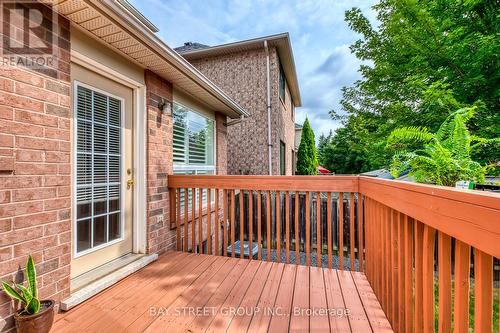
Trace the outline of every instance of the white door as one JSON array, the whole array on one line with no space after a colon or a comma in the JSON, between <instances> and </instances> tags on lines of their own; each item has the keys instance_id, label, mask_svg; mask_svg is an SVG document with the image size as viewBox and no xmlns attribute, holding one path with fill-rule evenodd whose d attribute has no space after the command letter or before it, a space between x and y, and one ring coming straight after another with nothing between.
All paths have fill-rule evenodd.
<instances>
[{"instance_id":1,"label":"white door","mask_svg":"<svg viewBox=\"0 0 500 333\"><path fill-rule=\"evenodd\" d=\"M72 64L74 110L73 114L74 144L74 209L72 229L73 243L73 253L71 267L71 278L78 276L132 251L133 184L129 183L133 180L133 90L78 65Z\"/></svg>"}]
</instances>

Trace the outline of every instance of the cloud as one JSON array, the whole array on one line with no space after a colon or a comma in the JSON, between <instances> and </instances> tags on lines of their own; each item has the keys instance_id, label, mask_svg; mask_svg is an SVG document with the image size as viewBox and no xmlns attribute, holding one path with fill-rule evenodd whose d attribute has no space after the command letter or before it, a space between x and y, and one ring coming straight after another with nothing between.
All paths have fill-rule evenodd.
<instances>
[{"instance_id":1,"label":"cloud","mask_svg":"<svg viewBox=\"0 0 500 333\"><path fill-rule=\"evenodd\" d=\"M159 36L174 48L189 40L209 45L214 45L288 31L291 37L303 103L303 107L297 109L297 122L302 123L307 115L317 136L339 127L339 123L330 119L328 112L332 109L338 110L341 97L341 88L352 84L361 76L358 72L360 62L350 52L349 47L359 36L352 32L344 21L344 12L354 6L359 7L373 23L376 15L370 8L377 0L211 0L207 1L195 0L132 0L133 4L156 25L160 28Z\"/></svg>"}]
</instances>

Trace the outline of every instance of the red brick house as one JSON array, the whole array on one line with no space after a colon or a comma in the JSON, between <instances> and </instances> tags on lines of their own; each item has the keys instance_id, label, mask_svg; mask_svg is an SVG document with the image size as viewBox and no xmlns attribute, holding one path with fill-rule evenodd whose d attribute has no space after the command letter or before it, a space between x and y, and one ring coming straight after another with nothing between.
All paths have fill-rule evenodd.
<instances>
[{"instance_id":1,"label":"red brick house","mask_svg":"<svg viewBox=\"0 0 500 333\"><path fill-rule=\"evenodd\" d=\"M225 174L227 170L227 120L249 116L247 111L155 35L157 29L125 1L68 0L2 4L3 41L0 74L0 280L12 280L19 266L24 266L28 254L32 254L37 264L41 298L54 298L64 309L68 309L153 260L161 253L173 248L176 241L169 219L169 199L167 175L174 173L199 174ZM0 291L0 332L12 328L13 307L6 295ZM38 38L45 48L31 45L33 38ZM26 21L37 29L24 31Z\"/></svg>"},{"instance_id":2,"label":"red brick house","mask_svg":"<svg viewBox=\"0 0 500 333\"><path fill-rule=\"evenodd\" d=\"M296 148L295 141L295 107L301 106L301 99L290 38L288 33L273 35L221 45L211 46L190 42L175 49L185 58L232 97L250 113L251 117L228 123L228 174L281 175L292 175L294 172Z\"/></svg>"}]
</instances>

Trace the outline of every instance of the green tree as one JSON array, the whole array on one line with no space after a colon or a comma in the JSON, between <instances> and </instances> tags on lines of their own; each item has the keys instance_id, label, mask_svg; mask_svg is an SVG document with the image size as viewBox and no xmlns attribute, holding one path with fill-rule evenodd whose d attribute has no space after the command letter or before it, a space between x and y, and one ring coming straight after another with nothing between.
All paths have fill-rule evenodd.
<instances>
[{"instance_id":1,"label":"green tree","mask_svg":"<svg viewBox=\"0 0 500 333\"><path fill-rule=\"evenodd\" d=\"M467 127L467 123L473 116L477 108L461 108L448 117L441 125L437 133L430 133L426 128L414 127L405 127L394 130L389 137L387 145L396 151L391 164L391 174L397 178L401 172L410 169L409 175L414 177L417 182L427 183L448 186L454 186L457 181L464 180L483 182L486 168L479 163L471 159L471 152L486 143L499 144L500 138L494 139L487 139L471 136ZM418 149L414 148L417 143L422 144Z\"/></svg>"},{"instance_id":2,"label":"green tree","mask_svg":"<svg viewBox=\"0 0 500 333\"><path fill-rule=\"evenodd\" d=\"M318 161L320 165L324 165L324 160L327 155L325 155L325 151L329 145L331 141L333 134L332 130L331 129L327 137L322 133L319 138L318 140L317 153Z\"/></svg>"},{"instance_id":3,"label":"green tree","mask_svg":"<svg viewBox=\"0 0 500 333\"><path fill-rule=\"evenodd\" d=\"M388 136L394 129L402 127L425 127L431 132L436 132L443 121L458 108L476 106L476 113L468 122L470 133L485 138L498 137L500 132L499 98L500 94L500 22L498 18L499 0L456 0L451 1L433 0L381 0L373 7L377 13L377 27L373 26L357 7L346 12L345 18L350 28L362 37L351 46L351 50L363 63L360 69L362 78L349 87L344 87L341 103L342 112L331 112L332 117L340 117L345 128L350 128L350 133L337 130L334 137L343 136L345 149L336 151L347 158L336 161L337 167L351 173L357 173L369 166L375 169L390 165L390 155L385 148ZM485 145L473 153L473 158L483 165L497 163L500 159L500 145ZM352 148L356 153L348 153Z\"/></svg>"},{"instance_id":4,"label":"green tree","mask_svg":"<svg viewBox=\"0 0 500 333\"><path fill-rule=\"evenodd\" d=\"M297 161L297 175L317 175L317 171L318 163L316 150L315 143L315 138L314 133L310 126L308 119L306 118L303 126L300 145L299 145Z\"/></svg>"}]
</instances>

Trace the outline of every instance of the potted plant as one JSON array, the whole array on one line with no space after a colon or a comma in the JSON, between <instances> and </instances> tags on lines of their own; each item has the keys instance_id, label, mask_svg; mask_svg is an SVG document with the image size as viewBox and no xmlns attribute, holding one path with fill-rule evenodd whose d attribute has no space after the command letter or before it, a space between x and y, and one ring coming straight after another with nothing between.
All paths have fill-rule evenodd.
<instances>
[{"instance_id":1,"label":"potted plant","mask_svg":"<svg viewBox=\"0 0 500 333\"><path fill-rule=\"evenodd\" d=\"M25 286L21 283L13 283L12 287L9 283L2 282L3 288L6 294L11 297L14 301L18 301L22 307L14 315L17 332L22 333L48 333L52 327L54 316L54 306L55 302L52 300L39 300L36 279L36 272L34 262L32 256L30 255L26 264L27 286Z\"/></svg>"}]
</instances>

